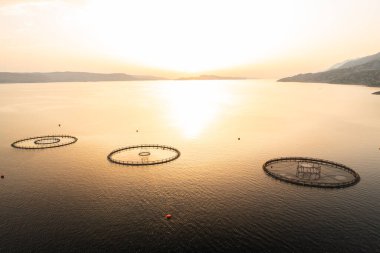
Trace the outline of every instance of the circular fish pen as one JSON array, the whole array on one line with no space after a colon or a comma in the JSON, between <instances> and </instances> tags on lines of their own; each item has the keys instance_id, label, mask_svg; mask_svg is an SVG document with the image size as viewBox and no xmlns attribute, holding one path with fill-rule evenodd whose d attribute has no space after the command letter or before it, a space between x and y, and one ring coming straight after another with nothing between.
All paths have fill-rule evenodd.
<instances>
[{"instance_id":1,"label":"circular fish pen","mask_svg":"<svg viewBox=\"0 0 380 253\"><path fill-rule=\"evenodd\" d=\"M129 146L117 149L111 152L107 157L110 162L123 165L136 166L149 165L153 165L167 163L177 159L180 155L180 151L176 148L164 145L150 144L139 145Z\"/></svg>"},{"instance_id":2,"label":"circular fish pen","mask_svg":"<svg viewBox=\"0 0 380 253\"><path fill-rule=\"evenodd\" d=\"M67 135L48 135L46 136L41 136L28 138L20 140L17 141L11 144L12 147L20 149L43 149L59 147L69 145L74 143L78 140L76 137Z\"/></svg>"},{"instance_id":3,"label":"circular fish pen","mask_svg":"<svg viewBox=\"0 0 380 253\"><path fill-rule=\"evenodd\" d=\"M263 169L269 176L282 181L299 185L324 188L341 188L351 186L359 182L361 176L352 169L342 164L326 160L313 158L301 157L283 157L272 159L264 163Z\"/></svg>"}]
</instances>

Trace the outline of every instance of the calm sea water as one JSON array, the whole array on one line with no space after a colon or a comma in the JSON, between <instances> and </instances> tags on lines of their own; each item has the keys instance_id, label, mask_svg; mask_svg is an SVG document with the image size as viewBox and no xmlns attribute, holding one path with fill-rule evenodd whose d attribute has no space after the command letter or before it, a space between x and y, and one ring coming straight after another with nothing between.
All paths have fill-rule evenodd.
<instances>
[{"instance_id":1,"label":"calm sea water","mask_svg":"<svg viewBox=\"0 0 380 253\"><path fill-rule=\"evenodd\" d=\"M269 80L240 80L236 81L178 81L12 84L0 84L0 174L6 175L0 182L0 252L279 252L380 252L380 97L370 94L378 89L360 86L317 84L279 83ZM320 189L297 186L277 181L267 176L261 168L266 160L281 156L308 156L332 160L350 166L360 174L361 180L357 185L343 189ZM105 157L114 149L135 144L163 144L179 148L182 156L173 162L157 166L127 167L110 163ZM33 151L13 149L9 144L19 139L49 134L69 134L77 137L79 142L65 147ZM169 213L174 217L167 221L164 216Z\"/></svg>"}]
</instances>

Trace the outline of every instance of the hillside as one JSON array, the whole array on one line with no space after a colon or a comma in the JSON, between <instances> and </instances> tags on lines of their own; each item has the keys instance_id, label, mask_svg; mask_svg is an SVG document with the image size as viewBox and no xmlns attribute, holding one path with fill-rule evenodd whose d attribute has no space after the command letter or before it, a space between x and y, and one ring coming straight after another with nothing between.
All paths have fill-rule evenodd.
<instances>
[{"instance_id":1,"label":"hillside","mask_svg":"<svg viewBox=\"0 0 380 253\"><path fill-rule=\"evenodd\" d=\"M344 84L357 84L371 86L375 86L380 87L380 53L373 55L350 61L347 61L342 64L337 64L327 71L314 73L299 74L294 76L280 79L279 82L306 82L321 83Z\"/></svg>"}]
</instances>

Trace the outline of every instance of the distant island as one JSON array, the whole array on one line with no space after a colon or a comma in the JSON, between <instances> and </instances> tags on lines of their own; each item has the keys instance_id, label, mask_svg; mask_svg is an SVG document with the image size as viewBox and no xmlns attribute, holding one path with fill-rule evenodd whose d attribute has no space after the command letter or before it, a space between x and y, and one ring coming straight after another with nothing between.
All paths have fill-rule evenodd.
<instances>
[{"instance_id":1,"label":"distant island","mask_svg":"<svg viewBox=\"0 0 380 253\"><path fill-rule=\"evenodd\" d=\"M59 72L39 73L41 72L24 73L0 72L0 83L35 83L58 82L78 82L111 81L126 81L149 80L163 80L164 78L157 77L153 76L135 75L129 75L122 73L103 74L101 73L77 72L70 72Z\"/></svg>"},{"instance_id":2,"label":"distant island","mask_svg":"<svg viewBox=\"0 0 380 253\"><path fill-rule=\"evenodd\" d=\"M240 80L245 79L247 78L241 77L225 77L213 75L201 75L199 76L191 77L187 77L177 78L177 80Z\"/></svg>"},{"instance_id":3,"label":"distant island","mask_svg":"<svg viewBox=\"0 0 380 253\"><path fill-rule=\"evenodd\" d=\"M377 95L380 95L380 91L378 91L371 94Z\"/></svg>"},{"instance_id":4,"label":"distant island","mask_svg":"<svg viewBox=\"0 0 380 253\"><path fill-rule=\"evenodd\" d=\"M341 63L336 64L326 71L322 72L312 73L300 74L290 77L283 78L277 81L282 82L299 82L320 83L343 84L355 84L371 86L380 87L380 51L379 53L372 55L353 60L349 60Z\"/></svg>"},{"instance_id":5,"label":"distant island","mask_svg":"<svg viewBox=\"0 0 380 253\"><path fill-rule=\"evenodd\" d=\"M67 71L65 72L50 72L46 73L38 72L27 73L5 72L0 72L0 83L37 83L60 82L85 82L108 81L135 81L158 80L171 80L169 79L160 77L145 75L130 75L122 73L112 73L108 74L100 73L78 72L73 72ZM174 79L177 80L231 80L246 79L241 77L224 77L213 75L202 75L195 77L185 77Z\"/></svg>"}]
</instances>

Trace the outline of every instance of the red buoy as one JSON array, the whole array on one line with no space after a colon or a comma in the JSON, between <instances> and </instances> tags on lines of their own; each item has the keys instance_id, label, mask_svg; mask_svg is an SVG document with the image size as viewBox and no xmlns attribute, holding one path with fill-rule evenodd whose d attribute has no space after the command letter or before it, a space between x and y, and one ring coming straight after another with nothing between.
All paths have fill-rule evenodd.
<instances>
[{"instance_id":1,"label":"red buoy","mask_svg":"<svg viewBox=\"0 0 380 253\"><path fill-rule=\"evenodd\" d=\"M172 217L172 215L170 214L166 214L165 217L167 219L171 219Z\"/></svg>"}]
</instances>

